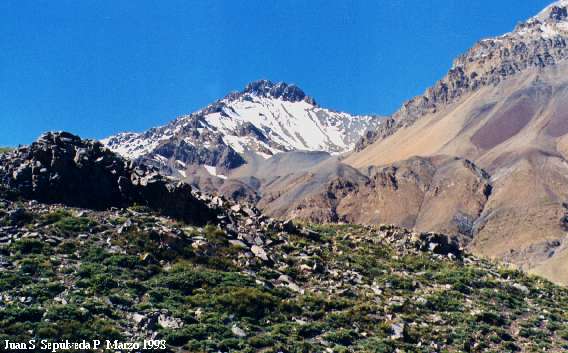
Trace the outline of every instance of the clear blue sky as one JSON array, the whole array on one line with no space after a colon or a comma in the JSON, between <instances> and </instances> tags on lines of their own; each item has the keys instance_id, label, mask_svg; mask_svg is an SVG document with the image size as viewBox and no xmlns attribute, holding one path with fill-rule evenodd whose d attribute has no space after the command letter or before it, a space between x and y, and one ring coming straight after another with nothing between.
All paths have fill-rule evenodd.
<instances>
[{"instance_id":1,"label":"clear blue sky","mask_svg":"<svg viewBox=\"0 0 568 353\"><path fill-rule=\"evenodd\" d=\"M0 6L0 146L29 143L45 130L68 130L89 138L101 138L124 130L141 131L202 107L253 80L264 78L298 84L323 106L355 113L391 114L405 100L420 93L447 72L454 57L469 48L476 40L510 31L516 23L535 14L550 2L545 0L428 0L374 0L346 1L322 0L273 1L267 0L228 1L212 0L197 1L89 0L1 0Z\"/></svg>"}]
</instances>

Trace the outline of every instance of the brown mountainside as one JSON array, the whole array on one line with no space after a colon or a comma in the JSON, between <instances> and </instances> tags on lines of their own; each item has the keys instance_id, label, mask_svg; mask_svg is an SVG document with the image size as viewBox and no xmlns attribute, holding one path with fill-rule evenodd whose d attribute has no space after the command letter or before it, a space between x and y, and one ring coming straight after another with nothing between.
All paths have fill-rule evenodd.
<instances>
[{"instance_id":1,"label":"brown mountainside","mask_svg":"<svg viewBox=\"0 0 568 353\"><path fill-rule=\"evenodd\" d=\"M422 96L412 100L404 106L387 128L375 134L375 142L367 146L360 144L360 150L347 158L344 162L356 168L388 165L420 156L427 158L440 155L460 157L470 160L488 173L492 191L473 222L471 249L480 254L507 260L563 283L568 283L568 270L565 265L568 258L568 252L564 251L566 232L565 218L568 194L568 61L565 61L568 23L566 19L566 2L558 2L504 36L480 42L465 55L456 60L450 74ZM447 212L446 204L432 205L430 212L434 215ZM449 176L456 184L468 185L461 175ZM453 196L469 196L464 187Z\"/></svg>"}]
</instances>

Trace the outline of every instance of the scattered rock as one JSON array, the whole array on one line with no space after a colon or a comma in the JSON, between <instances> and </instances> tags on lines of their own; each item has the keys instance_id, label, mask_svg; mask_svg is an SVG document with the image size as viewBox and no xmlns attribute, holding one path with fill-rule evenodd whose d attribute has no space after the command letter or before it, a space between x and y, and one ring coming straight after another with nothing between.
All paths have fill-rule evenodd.
<instances>
[{"instance_id":1,"label":"scattered rock","mask_svg":"<svg viewBox=\"0 0 568 353\"><path fill-rule=\"evenodd\" d=\"M404 334L405 324L403 323L395 323L391 324L391 331L392 333L390 337L392 338L390 339L398 340L403 338Z\"/></svg>"},{"instance_id":2,"label":"scattered rock","mask_svg":"<svg viewBox=\"0 0 568 353\"><path fill-rule=\"evenodd\" d=\"M513 286L516 289L525 294L529 294L530 292L529 288L525 286L518 283L514 283Z\"/></svg>"},{"instance_id":3,"label":"scattered rock","mask_svg":"<svg viewBox=\"0 0 568 353\"><path fill-rule=\"evenodd\" d=\"M245 331L239 327L235 325L233 325L231 329L231 331L235 336L240 337L246 337L247 335Z\"/></svg>"},{"instance_id":4,"label":"scattered rock","mask_svg":"<svg viewBox=\"0 0 568 353\"><path fill-rule=\"evenodd\" d=\"M269 259L264 249L261 247L257 245L252 245L251 250L254 255L264 261L269 261Z\"/></svg>"},{"instance_id":5,"label":"scattered rock","mask_svg":"<svg viewBox=\"0 0 568 353\"><path fill-rule=\"evenodd\" d=\"M177 318L170 317L165 314L160 314L158 318L158 326L159 324L162 328L171 329L178 329L182 327L184 325L182 320Z\"/></svg>"}]
</instances>

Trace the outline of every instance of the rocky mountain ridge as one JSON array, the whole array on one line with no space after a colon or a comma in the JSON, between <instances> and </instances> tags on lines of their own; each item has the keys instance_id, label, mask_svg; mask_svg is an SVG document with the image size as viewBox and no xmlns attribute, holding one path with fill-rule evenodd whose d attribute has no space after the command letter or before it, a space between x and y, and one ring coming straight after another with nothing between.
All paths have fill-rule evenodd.
<instances>
[{"instance_id":1,"label":"rocky mountain ridge","mask_svg":"<svg viewBox=\"0 0 568 353\"><path fill-rule=\"evenodd\" d=\"M446 76L425 91L423 95L415 97L408 101L390 118L375 131L367 133L356 145L355 150L360 151L378 139L385 138L399 129L413 124L416 120L425 115L434 113L447 106L459 101L465 96L485 86L495 86L501 82L529 68L536 68L541 69L552 66L568 58L568 17L566 16L568 5L565 1L557 1L546 8L536 16L520 24L511 32L498 37L485 39L478 42L465 53L455 59L451 68Z\"/></svg>"},{"instance_id":2,"label":"rocky mountain ridge","mask_svg":"<svg viewBox=\"0 0 568 353\"><path fill-rule=\"evenodd\" d=\"M75 135L65 132L49 132L40 136L34 143L0 155L0 196L4 198L16 199L20 198L36 200L47 203L63 203L73 206L106 209L110 207L127 207L135 204L148 206L167 215L198 223L206 223L216 216L192 195L192 188L186 184L167 179L150 167L135 164L116 155L96 141L84 140Z\"/></svg>"},{"instance_id":3,"label":"rocky mountain ridge","mask_svg":"<svg viewBox=\"0 0 568 353\"><path fill-rule=\"evenodd\" d=\"M244 90L240 92L233 92L224 97L228 101L233 101L241 99L247 95L251 95L259 97L279 99L291 102L297 102L304 101L314 106L318 106L314 98L307 96L303 90L294 84L288 84L284 82L273 83L268 80L259 80L251 82L245 86Z\"/></svg>"}]
</instances>

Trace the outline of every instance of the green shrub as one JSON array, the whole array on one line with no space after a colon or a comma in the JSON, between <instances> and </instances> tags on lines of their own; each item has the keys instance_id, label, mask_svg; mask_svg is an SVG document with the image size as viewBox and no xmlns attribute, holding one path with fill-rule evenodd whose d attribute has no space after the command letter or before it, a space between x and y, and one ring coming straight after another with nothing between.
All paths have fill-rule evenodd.
<instances>
[{"instance_id":1,"label":"green shrub","mask_svg":"<svg viewBox=\"0 0 568 353\"><path fill-rule=\"evenodd\" d=\"M326 326L324 324L318 323L312 323L300 326L298 330L298 334L302 337L307 338L312 338L320 334L324 331Z\"/></svg>"},{"instance_id":2,"label":"green shrub","mask_svg":"<svg viewBox=\"0 0 568 353\"><path fill-rule=\"evenodd\" d=\"M276 307L278 303L278 299L270 294L255 288L234 288L229 290L226 294L221 295L216 298L216 302L223 307L229 312L241 316L254 318L258 319L270 314Z\"/></svg>"},{"instance_id":3,"label":"green shrub","mask_svg":"<svg viewBox=\"0 0 568 353\"><path fill-rule=\"evenodd\" d=\"M195 289L200 288L205 288L209 286L218 284L221 280L221 276L214 272L208 271L199 271L189 268L184 268L182 269L178 269L166 274L159 279L158 279L160 286L172 289L178 290L185 294L192 294Z\"/></svg>"},{"instance_id":4,"label":"green shrub","mask_svg":"<svg viewBox=\"0 0 568 353\"><path fill-rule=\"evenodd\" d=\"M458 311L462 310L463 302L463 296L461 293L453 291L445 291L441 292L435 293L426 297L427 300L426 307L433 311L442 312L448 311L449 312L454 311Z\"/></svg>"},{"instance_id":5,"label":"green shrub","mask_svg":"<svg viewBox=\"0 0 568 353\"><path fill-rule=\"evenodd\" d=\"M58 210L42 216L43 222L47 224L53 224L56 229L64 233L75 233L87 231L91 228L97 224L94 221L86 217L76 217L72 215L72 214L65 210Z\"/></svg>"},{"instance_id":6,"label":"green shrub","mask_svg":"<svg viewBox=\"0 0 568 353\"><path fill-rule=\"evenodd\" d=\"M35 322L41 320L44 312L41 308L34 306L29 307L27 306L20 306L15 304L11 304L0 310L0 323L3 323L5 325L15 322Z\"/></svg>"},{"instance_id":7,"label":"green shrub","mask_svg":"<svg viewBox=\"0 0 568 353\"><path fill-rule=\"evenodd\" d=\"M55 223L56 228L64 232L73 233L82 232L86 231L95 225L95 222L85 217L65 217Z\"/></svg>"},{"instance_id":8,"label":"green shrub","mask_svg":"<svg viewBox=\"0 0 568 353\"><path fill-rule=\"evenodd\" d=\"M110 289L118 287L118 283L112 278L106 274L97 274L95 275L94 275L90 283L90 287L92 288L98 292L105 292Z\"/></svg>"},{"instance_id":9,"label":"green shrub","mask_svg":"<svg viewBox=\"0 0 568 353\"><path fill-rule=\"evenodd\" d=\"M63 218L67 217L71 217L71 214L67 211L62 209L58 209L58 210L41 215L40 220L45 224L51 224L55 223Z\"/></svg>"},{"instance_id":10,"label":"green shrub","mask_svg":"<svg viewBox=\"0 0 568 353\"><path fill-rule=\"evenodd\" d=\"M44 243L39 240L35 239L23 238L25 239L20 239L13 243L12 246L13 249L23 255L28 254L37 254L42 253L44 247Z\"/></svg>"},{"instance_id":11,"label":"green shrub","mask_svg":"<svg viewBox=\"0 0 568 353\"><path fill-rule=\"evenodd\" d=\"M114 293L116 294L109 295L109 300L115 305L130 306L133 304L133 300L124 293Z\"/></svg>"},{"instance_id":12,"label":"green shrub","mask_svg":"<svg viewBox=\"0 0 568 353\"><path fill-rule=\"evenodd\" d=\"M112 255L108 257L103 261L103 265L114 266L124 268L132 269L140 265L140 261L139 257L135 256L127 255Z\"/></svg>"},{"instance_id":13,"label":"green shrub","mask_svg":"<svg viewBox=\"0 0 568 353\"><path fill-rule=\"evenodd\" d=\"M2 290L6 290L20 287L31 282L31 278L22 274L18 272L0 272L0 287Z\"/></svg>"},{"instance_id":14,"label":"green shrub","mask_svg":"<svg viewBox=\"0 0 568 353\"><path fill-rule=\"evenodd\" d=\"M22 272L31 275L38 275L44 271L50 269L46 265L41 259L33 257L28 257L20 261L19 265Z\"/></svg>"},{"instance_id":15,"label":"green shrub","mask_svg":"<svg viewBox=\"0 0 568 353\"><path fill-rule=\"evenodd\" d=\"M166 330L164 334L164 339L170 344L176 346L180 346L192 341L200 341L198 342L206 341L208 337L213 336L223 337L230 334L228 329L225 325L219 324L192 324L184 327L184 328L176 330Z\"/></svg>"},{"instance_id":16,"label":"green shrub","mask_svg":"<svg viewBox=\"0 0 568 353\"><path fill-rule=\"evenodd\" d=\"M67 304L63 305L54 305L48 308L46 313L45 318L54 321L58 321L62 320L67 321L75 321L84 322L88 320L91 316L86 308L81 308L73 304Z\"/></svg>"},{"instance_id":17,"label":"green shrub","mask_svg":"<svg viewBox=\"0 0 568 353\"><path fill-rule=\"evenodd\" d=\"M204 236L212 245L217 246L227 245L228 243L227 237L224 231L217 227L218 226L211 225L207 225L204 229Z\"/></svg>"},{"instance_id":18,"label":"green shrub","mask_svg":"<svg viewBox=\"0 0 568 353\"><path fill-rule=\"evenodd\" d=\"M358 335L354 330L350 329L339 329L339 330L326 334L325 337L328 341L338 344L342 345L347 346L351 345L358 336Z\"/></svg>"},{"instance_id":19,"label":"green shrub","mask_svg":"<svg viewBox=\"0 0 568 353\"><path fill-rule=\"evenodd\" d=\"M508 321L501 313L493 312L485 312L478 314L476 318L477 320L494 326L502 326L508 323Z\"/></svg>"},{"instance_id":20,"label":"green shrub","mask_svg":"<svg viewBox=\"0 0 568 353\"><path fill-rule=\"evenodd\" d=\"M262 334L260 335L254 336L249 339L249 343L252 347L256 348L271 347L274 345L275 341L273 336L269 334Z\"/></svg>"},{"instance_id":21,"label":"green shrub","mask_svg":"<svg viewBox=\"0 0 568 353\"><path fill-rule=\"evenodd\" d=\"M60 252L66 254L73 254L77 249L77 243L73 240L65 240L58 247Z\"/></svg>"}]
</instances>

